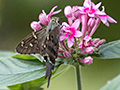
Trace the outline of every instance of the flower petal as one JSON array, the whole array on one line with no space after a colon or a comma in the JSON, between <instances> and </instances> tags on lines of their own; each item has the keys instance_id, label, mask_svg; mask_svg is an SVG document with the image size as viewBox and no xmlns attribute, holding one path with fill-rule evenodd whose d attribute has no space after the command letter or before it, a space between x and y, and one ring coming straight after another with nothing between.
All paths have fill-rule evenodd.
<instances>
[{"instance_id":1,"label":"flower petal","mask_svg":"<svg viewBox=\"0 0 120 90\"><path fill-rule=\"evenodd\" d=\"M49 22L46 14L45 13L41 13L39 16L39 19L42 24L46 26L47 26Z\"/></svg>"},{"instance_id":2,"label":"flower petal","mask_svg":"<svg viewBox=\"0 0 120 90\"><path fill-rule=\"evenodd\" d=\"M105 24L107 21L107 17L101 17L100 15L100 20Z\"/></svg>"},{"instance_id":3,"label":"flower petal","mask_svg":"<svg viewBox=\"0 0 120 90\"><path fill-rule=\"evenodd\" d=\"M49 14L52 14L57 7L58 6L56 6L52 8Z\"/></svg>"},{"instance_id":4,"label":"flower petal","mask_svg":"<svg viewBox=\"0 0 120 90\"><path fill-rule=\"evenodd\" d=\"M71 27L65 22L63 22L62 25L66 27Z\"/></svg>"},{"instance_id":5,"label":"flower petal","mask_svg":"<svg viewBox=\"0 0 120 90\"><path fill-rule=\"evenodd\" d=\"M74 28L76 29L74 30L77 30L80 24L80 20L78 19L76 19L74 23L73 23L71 27Z\"/></svg>"},{"instance_id":6,"label":"flower petal","mask_svg":"<svg viewBox=\"0 0 120 90\"><path fill-rule=\"evenodd\" d=\"M61 12L61 9L59 10L54 12L50 15L59 14L57 13Z\"/></svg>"},{"instance_id":7,"label":"flower petal","mask_svg":"<svg viewBox=\"0 0 120 90\"><path fill-rule=\"evenodd\" d=\"M82 32L78 31L75 31L75 33L74 37L81 37L82 36Z\"/></svg>"},{"instance_id":8,"label":"flower petal","mask_svg":"<svg viewBox=\"0 0 120 90\"><path fill-rule=\"evenodd\" d=\"M67 38L67 35L61 35L60 37L60 41L62 41Z\"/></svg>"},{"instance_id":9,"label":"flower petal","mask_svg":"<svg viewBox=\"0 0 120 90\"><path fill-rule=\"evenodd\" d=\"M109 22L113 23L117 23L118 22L111 17L107 15L107 18Z\"/></svg>"},{"instance_id":10,"label":"flower petal","mask_svg":"<svg viewBox=\"0 0 120 90\"><path fill-rule=\"evenodd\" d=\"M91 8L91 2L92 4L91 0L85 0L83 4L84 7L88 7Z\"/></svg>"},{"instance_id":11,"label":"flower petal","mask_svg":"<svg viewBox=\"0 0 120 90\"><path fill-rule=\"evenodd\" d=\"M66 17L72 17L72 10L71 6L66 6L64 10L64 13Z\"/></svg>"},{"instance_id":12,"label":"flower petal","mask_svg":"<svg viewBox=\"0 0 120 90\"><path fill-rule=\"evenodd\" d=\"M103 2L100 2L93 7L94 9L98 9L102 3Z\"/></svg>"},{"instance_id":13,"label":"flower petal","mask_svg":"<svg viewBox=\"0 0 120 90\"><path fill-rule=\"evenodd\" d=\"M68 38L67 41L68 46L69 48L72 47L74 42L74 38L70 38L72 39Z\"/></svg>"},{"instance_id":14,"label":"flower petal","mask_svg":"<svg viewBox=\"0 0 120 90\"><path fill-rule=\"evenodd\" d=\"M40 24L40 22L33 21L30 25L32 29L36 31L41 29L42 27Z\"/></svg>"}]
</instances>

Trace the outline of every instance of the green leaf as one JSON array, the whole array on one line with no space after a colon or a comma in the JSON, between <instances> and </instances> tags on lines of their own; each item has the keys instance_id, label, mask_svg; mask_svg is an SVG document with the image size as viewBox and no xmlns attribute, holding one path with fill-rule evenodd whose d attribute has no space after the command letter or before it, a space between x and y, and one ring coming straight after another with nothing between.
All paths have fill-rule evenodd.
<instances>
[{"instance_id":1,"label":"green leaf","mask_svg":"<svg viewBox=\"0 0 120 90\"><path fill-rule=\"evenodd\" d=\"M16 53L9 51L0 51L0 57L10 57Z\"/></svg>"},{"instance_id":2,"label":"green leaf","mask_svg":"<svg viewBox=\"0 0 120 90\"><path fill-rule=\"evenodd\" d=\"M29 60L25 61L27 60L16 59L8 57L1 57L0 60L0 69L1 67L0 74L0 86L7 86L21 83L37 79L43 77L45 74L46 69L45 64L38 61L39 60L34 61L36 60L32 61L33 60L27 61Z\"/></svg>"},{"instance_id":3,"label":"green leaf","mask_svg":"<svg viewBox=\"0 0 120 90\"><path fill-rule=\"evenodd\" d=\"M43 59L40 54L30 54L32 55L19 54L18 53L15 55L11 57L21 59L28 60L32 60L37 59L41 61L42 63L43 61Z\"/></svg>"},{"instance_id":4,"label":"green leaf","mask_svg":"<svg viewBox=\"0 0 120 90\"><path fill-rule=\"evenodd\" d=\"M9 88L5 86L2 86L1 85L0 90L11 90Z\"/></svg>"},{"instance_id":5,"label":"green leaf","mask_svg":"<svg viewBox=\"0 0 120 90\"><path fill-rule=\"evenodd\" d=\"M28 82L22 84L12 85L14 86L10 86L8 87L12 90L43 90L43 88L39 88L48 81L47 80L47 78L46 80L43 76L42 78L39 78L39 79ZM62 70L61 70L53 75L52 74L51 80L65 72L72 66L68 65L67 67Z\"/></svg>"},{"instance_id":6,"label":"green leaf","mask_svg":"<svg viewBox=\"0 0 120 90\"><path fill-rule=\"evenodd\" d=\"M44 79L44 76L46 72L46 66L45 62L40 62L44 60L43 59L39 54L39 56L37 55L19 55L21 54L14 55L16 53L10 52L3 52L3 54L1 50L2 55L1 53L2 58L1 56L0 59L0 70L1 68L0 73L0 87L5 86L9 86L16 85L18 86L16 88L20 88L22 83L22 89L23 87L23 86L31 84L29 85L32 87L27 87L25 88L24 86L25 90L26 90L30 88L34 88L39 85L39 87L48 81L46 80L48 79ZM62 59L58 59L56 60L55 69L54 67L53 76L54 74L58 68L62 63ZM52 79L58 76L67 70L68 69L64 69L64 70L60 72L51 78ZM13 55L15 56L12 56L16 58L9 57L12 55ZM6 57L5 53L7 53L8 56ZM13 89L11 90L16 90L12 87ZM33 89L32 89L30 90L35 90ZM25 60L22 59L24 58ZM39 57L39 61L38 59ZM28 84L26 84L27 82ZM18 90L20 89L16 89ZM40 90L42 90L41 88Z\"/></svg>"},{"instance_id":7,"label":"green leaf","mask_svg":"<svg viewBox=\"0 0 120 90\"><path fill-rule=\"evenodd\" d=\"M105 59L111 59L120 58L120 40L116 40L118 41L113 41L106 44L102 45L98 48L98 53L100 58Z\"/></svg>"},{"instance_id":8,"label":"green leaf","mask_svg":"<svg viewBox=\"0 0 120 90\"><path fill-rule=\"evenodd\" d=\"M108 83L104 86L99 90L120 90L120 75L118 75L118 76L113 79L114 80L108 81Z\"/></svg>"}]
</instances>

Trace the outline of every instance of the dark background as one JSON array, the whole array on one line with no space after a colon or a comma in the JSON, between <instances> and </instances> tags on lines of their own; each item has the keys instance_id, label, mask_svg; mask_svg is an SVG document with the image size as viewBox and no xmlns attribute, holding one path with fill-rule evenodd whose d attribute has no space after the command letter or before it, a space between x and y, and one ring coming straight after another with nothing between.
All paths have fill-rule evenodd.
<instances>
[{"instance_id":1,"label":"dark background","mask_svg":"<svg viewBox=\"0 0 120 90\"><path fill-rule=\"evenodd\" d=\"M82 5L84 0L0 0L0 50L9 50L14 51L15 48L18 43L27 35L32 32L32 29L30 28L30 24L33 20L38 21L38 17L42 10L43 8L47 14L48 14L52 7L53 8L56 4L58 7L56 10L62 9L64 11L64 7L68 5L73 6L78 5ZM85 68L82 68L82 76L83 90L97 90L105 84L109 80L116 76L120 73L120 61L118 60L102 60L94 59L94 63L91 65ZM120 22L119 24L120 18L120 0L101 0L102 4L102 6L105 6L105 12L119 22L116 24L110 24L109 28L101 23L99 27L93 36L94 37L98 37L102 39L104 38L108 42L115 40L118 40L120 37ZM76 90L76 86L74 70L72 67L70 70L59 77L51 81L51 84L49 89L46 90ZM63 16L65 12L62 12L55 16ZM91 0L96 4L101 1L99 0ZM62 17L61 22L66 20L67 19L63 18ZM43 86L46 87L46 85Z\"/></svg>"}]
</instances>

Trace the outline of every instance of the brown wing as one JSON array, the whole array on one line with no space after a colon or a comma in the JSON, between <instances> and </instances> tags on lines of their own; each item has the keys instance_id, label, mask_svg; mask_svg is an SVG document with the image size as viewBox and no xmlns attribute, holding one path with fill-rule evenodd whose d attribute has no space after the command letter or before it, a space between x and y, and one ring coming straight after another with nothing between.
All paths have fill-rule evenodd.
<instances>
[{"instance_id":1,"label":"brown wing","mask_svg":"<svg viewBox=\"0 0 120 90\"><path fill-rule=\"evenodd\" d=\"M31 54L40 53L40 51L42 55L44 52L44 48L41 47L42 44L46 38L47 35L46 28L43 29L35 32L33 32L27 36L20 42L16 48L16 51L21 54Z\"/></svg>"},{"instance_id":2,"label":"brown wing","mask_svg":"<svg viewBox=\"0 0 120 90\"><path fill-rule=\"evenodd\" d=\"M57 58L59 45L59 36L60 36L59 32L60 30L59 25L57 26L52 30L51 30L47 36L45 41L44 42L45 48L46 46L45 50L46 52L49 56L50 60L54 65L55 63L55 59Z\"/></svg>"},{"instance_id":3,"label":"brown wing","mask_svg":"<svg viewBox=\"0 0 120 90\"><path fill-rule=\"evenodd\" d=\"M59 45L59 34L60 36L59 32L60 30L59 25L54 28L54 29L50 31L46 38L44 42L45 50L46 54L44 55L43 56L46 61L46 73L45 78L49 77L48 78L48 83L47 87L49 87L51 75L52 75L52 69L54 69L55 59L57 58Z\"/></svg>"}]
</instances>

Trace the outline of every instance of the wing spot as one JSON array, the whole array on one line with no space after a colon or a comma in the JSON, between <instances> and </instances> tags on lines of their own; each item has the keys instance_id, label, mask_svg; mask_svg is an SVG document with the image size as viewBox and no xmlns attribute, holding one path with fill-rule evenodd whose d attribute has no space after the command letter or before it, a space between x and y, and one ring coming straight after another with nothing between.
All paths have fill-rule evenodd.
<instances>
[{"instance_id":1,"label":"wing spot","mask_svg":"<svg viewBox=\"0 0 120 90\"><path fill-rule=\"evenodd\" d=\"M33 44L32 43L28 44L31 46L29 47L33 47Z\"/></svg>"},{"instance_id":2,"label":"wing spot","mask_svg":"<svg viewBox=\"0 0 120 90\"><path fill-rule=\"evenodd\" d=\"M28 47L27 46L23 47L27 49Z\"/></svg>"},{"instance_id":3,"label":"wing spot","mask_svg":"<svg viewBox=\"0 0 120 90\"><path fill-rule=\"evenodd\" d=\"M32 34L35 39L37 39L37 37L34 32Z\"/></svg>"},{"instance_id":4,"label":"wing spot","mask_svg":"<svg viewBox=\"0 0 120 90\"><path fill-rule=\"evenodd\" d=\"M46 48L46 45L42 46L45 48Z\"/></svg>"},{"instance_id":5,"label":"wing spot","mask_svg":"<svg viewBox=\"0 0 120 90\"><path fill-rule=\"evenodd\" d=\"M49 36L47 36L47 40L49 40Z\"/></svg>"},{"instance_id":6,"label":"wing spot","mask_svg":"<svg viewBox=\"0 0 120 90\"><path fill-rule=\"evenodd\" d=\"M24 42L22 40L21 44L22 48L24 46Z\"/></svg>"}]
</instances>

